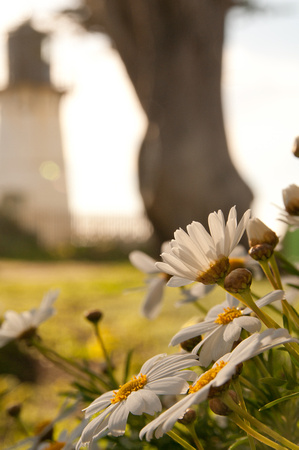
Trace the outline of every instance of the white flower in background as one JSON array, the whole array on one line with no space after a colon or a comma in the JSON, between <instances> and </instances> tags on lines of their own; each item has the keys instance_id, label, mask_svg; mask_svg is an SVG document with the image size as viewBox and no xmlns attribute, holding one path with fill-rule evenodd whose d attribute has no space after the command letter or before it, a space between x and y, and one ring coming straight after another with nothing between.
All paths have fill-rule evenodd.
<instances>
[{"instance_id":1,"label":"white flower in background","mask_svg":"<svg viewBox=\"0 0 299 450\"><path fill-rule=\"evenodd\" d=\"M170 345L174 346L185 341L207 333L204 339L195 346L192 352L197 353L200 349L199 358L200 365L206 367L213 361L215 361L232 349L234 342L239 339L242 329L246 329L250 334L260 330L261 326L261 322L258 318L249 316L252 312L251 308L238 309L239 301L228 293L225 302L210 309L204 321L182 329L171 340ZM280 300L284 297L284 291L276 290L256 301L257 307L263 307L275 301Z\"/></svg>"},{"instance_id":2,"label":"white flower in background","mask_svg":"<svg viewBox=\"0 0 299 450\"><path fill-rule=\"evenodd\" d=\"M287 188L282 191L284 205L286 209L281 211L281 215L279 219L289 225L293 228L299 228L299 186L292 184Z\"/></svg>"},{"instance_id":3,"label":"white flower in background","mask_svg":"<svg viewBox=\"0 0 299 450\"><path fill-rule=\"evenodd\" d=\"M108 434L115 436L119 436L124 434L129 413L136 415L140 415L144 413L152 415L162 410L162 406L158 395L175 395L187 392L189 385L186 380L194 380L196 376L195 372L188 370L182 370L194 366L198 366L198 361L195 355L185 354L178 354L167 356L165 353L154 357L147 361L142 367L138 375L134 377L128 382L115 391L110 391L102 395L93 402L86 410L86 419L97 413L101 413L86 426L75 449L80 449L82 445L92 444L93 440L103 437Z\"/></svg>"},{"instance_id":4,"label":"white flower in background","mask_svg":"<svg viewBox=\"0 0 299 450\"><path fill-rule=\"evenodd\" d=\"M225 355L214 364L212 368L201 375L198 378L189 389L188 395L167 410L143 428L139 434L141 440L145 435L148 442L153 436L159 438L172 429L175 423L178 419L182 418L187 408L200 403L207 399L210 393L211 388L219 388L231 380L232 376L236 374L237 367L240 363L244 362L265 351L281 344L292 342L299 342L299 340L291 337L286 329L268 329L261 334L256 333L241 342L232 352Z\"/></svg>"},{"instance_id":5,"label":"white flower in background","mask_svg":"<svg viewBox=\"0 0 299 450\"><path fill-rule=\"evenodd\" d=\"M57 440L51 442L45 439L55 433L57 423L66 420L70 420L70 415L77 415L78 411L79 401L72 404L69 403L67 399L63 404L57 416L51 421L38 424L35 431L35 435L25 438L6 450L14 450L18 448L34 450L74 450L74 443L79 437L83 429L87 424L87 420L82 420L73 430L69 431L69 423L68 426L68 430L62 430L59 434ZM91 447L90 450L97 450L99 447Z\"/></svg>"},{"instance_id":6,"label":"white flower in background","mask_svg":"<svg viewBox=\"0 0 299 450\"><path fill-rule=\"evenodd\" d=\"M193 222L187 226L187 233L181 229L177 230L174 235L175 239L170 242L170 251L162 253L163 262L156 263L157 268L161 271L173 275L167 285L175 287L186 285L194 281L200 282L204 284L214 284L225 276L229 269L229 256L232 252L239 242L245 230L250 214L250 210L246 211L238 225L236 208L232 207L229 213L226 224L222 211L211 213L208 218L210 235L200 222Z\"/></svg>"},{"instance_id":7,"label":"white flower in background","mask_svg":"<svg viewBox=\"0 0 299 450\"><path fill-rule=\"evenodd\" d=\"M165 287L170 277L163 273L156 267L156 260L149 256L143 252L137 250L130 253L129 256L130 262L139 270L147 274L152 276L146 279L147 289L147 293L142 303L140 311L142 316L146 317L148 319L153 319L157 317L160 312L162 305L162 301ZM165 242L161 248L162 252L168 251L170 247L169 242Z\"/></svg>"},{"instance_id":8,"label":"white flower in background","mask_svg":"<svg viewBox=\"0 0 299 450\"><path fill-rule=\"evenodd\" d=\"M4 315L4 320L1 325L0 330L0 347L2 347L12 340L25 338L33 335L40 324L55 314L55 310L52 306L58 295L59 291L51 290L43 297L40 307L19 313L9 310Z\"/></svg>"}]
</instances>

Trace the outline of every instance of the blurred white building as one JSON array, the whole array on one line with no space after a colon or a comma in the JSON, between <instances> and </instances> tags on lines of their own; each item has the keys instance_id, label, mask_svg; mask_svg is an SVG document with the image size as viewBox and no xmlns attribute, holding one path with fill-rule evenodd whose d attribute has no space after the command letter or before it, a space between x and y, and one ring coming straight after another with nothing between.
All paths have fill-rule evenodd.
<instances>
[{"instance_id":1,"label":"blurred white building","mask_svg":"<svg viewBox=\"0 0 299 450\"><path fill-rule=\"evenodd\" d=\"M49 247L68 243L70 239L70 220L65 175L65 169L61 136L59 114L59 105L63 92L58 90L51 84L49 64L42 59L42 45L46 35L34 29L28 21L8 34L8 59L9 73L7 87L0 92L1 116L0 155L0 210L6 215L18 221L24 229L36 233L41 244Z\"/></svg>"}]
</instances>

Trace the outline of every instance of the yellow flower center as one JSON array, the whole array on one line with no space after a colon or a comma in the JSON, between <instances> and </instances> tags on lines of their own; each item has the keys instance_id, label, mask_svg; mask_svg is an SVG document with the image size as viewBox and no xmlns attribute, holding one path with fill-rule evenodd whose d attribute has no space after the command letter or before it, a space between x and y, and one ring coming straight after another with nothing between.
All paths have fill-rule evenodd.
<instances>
[{"instance_id":1,"label":"yellow flower center","mask_svg":"<svg viewBox=\"0 0 299 450\"><path fill-rule=\"evenodd\" d=\"M141 389L145 386L147 382L147 378L146 375L140 374L138 377L134 376L130 381L121 386L120 386L119 390L115 391L114 392L114 396L111 400L111 403L114 404L118 402L120 402L126 399L131 393L131 392L136 391Z\"/></svg>"},{"instance_id":2,"label":"yellow flower center","mask_svg":"<svg viewBox=\"0 0 299 450\"><path fill-rule=\"evenodd\" d=\"M211 263L210 268L206 271L201 273L197 275L196 281L200 282L206 285L213 284L217 283L217 282L225 277L229 270L230 266L228 257L223 256L223 257L213 263Z\"/></svg>"},{"instance_id":3,"label":"yellow flower center","mask_svg":"<svg viewBox=\"0 0 299 450\"><path fill-rule=\"evenodd\" d=\"M214 368L212 368L203 374L194 386L190 386L189 389L188 393L191 394L191 393L195 393L198 391L214 379L219 372L227 363L221 360Z\"/></svg>"},{"instance_id":4,"label":"yellow flower center","mask_svg":"<svg viewBox=\"0 0 299 450\"><path fill-rule=\"evenodd\" d=\"M224 325L230 323L234 319L239 317L242 316L242 311L235 308L236 307L231 308L227 307L228 308L224 308L224 312L219 314L214 322L220 324L220 325Z\"/></svg>"}]
</instances>

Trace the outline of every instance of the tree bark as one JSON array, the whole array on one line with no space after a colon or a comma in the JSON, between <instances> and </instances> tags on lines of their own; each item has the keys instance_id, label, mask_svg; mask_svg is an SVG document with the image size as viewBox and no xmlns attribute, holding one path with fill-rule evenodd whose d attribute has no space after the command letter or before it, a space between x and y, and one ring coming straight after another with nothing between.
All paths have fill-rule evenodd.
<instances>
[{"instance_id":1,"label":"tree bark","mask_svg":"<svg viewBox=\"0 0 299 450\"><path fill-rule=\"evenodd\" d=\"M139 163L139 185L146 212L153 225L160 242L171 239L176 228L184 227L194 219L206 225L208 213L221 208L227 214L231 206L236 205L240 214L247 209L252 199L251 191L238 174L229 156L223 120L221 94L221 76L225 18L230 2L223 0L107 0L100 8L106 31L111 37L126 67L149 122L148 129L140 150Z\"/></svg>"}]
</instances>

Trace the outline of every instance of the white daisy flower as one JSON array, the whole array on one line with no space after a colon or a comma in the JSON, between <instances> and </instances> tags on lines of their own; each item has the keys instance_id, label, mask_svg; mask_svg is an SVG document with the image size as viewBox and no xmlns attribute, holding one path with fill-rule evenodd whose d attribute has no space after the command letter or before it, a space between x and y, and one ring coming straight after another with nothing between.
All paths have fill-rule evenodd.
<instances>
[{"instance_id":1,"label":"white daisy flower","mask_svg":"<svg viewBox=\"0 0 299 450\"><path fill-rule=\"evenodd\" d=\"M162 406L158 395L175 395L187 392L189 386L186 380L194 380L196 376L195 372L188 370L181 370L194 366L198 366L198 361L196 355L184 354L178 354L167 356L165 353L154 357L147 361L142 367L138 375L133 377L130 381L123 385L117 391L110 391L102 395L93 402L86 410L86 418L90 417L94 414L99 412L101 413L86 426L76 447L77 450L83 445L90 445L94 440L102 437L108 434L115 436L119 436L124 434L129 413L136 415L140 415L144 413L152 415L162 410Z\"/></svg>"},{"instance_id":2,"label":"white daisy flower","mask_svg":"<svg viewBox=\"0 0 299 450\"><path fill-rule=\"evenodd\" d=\"M225 302L210 309L204 321L182 329L171 340L170 345L174 346L185 341L207 333L204 339L196 345L191 352L196 354L200 349L199 358L200 365L206 367L213 361L215 361L232 349L234 342L238 340L243 328L250 333L258 332L261 327L261 323L259 319L255 317L251 317L252 310L247 307L244 309L238 309L239 301L228 293ZM263 307L275 301L280 300L284 297L284 291L276 290L256 301L257 307Z\"/></svg>"},{"instance_id":3,"label":"white daisy flower","mask_svg":"<svg viewBox=\"0 0 299 450\"><path fill-rule=\"evenodd\" d=\"M2 347L12 340L25 338L33 335L40 324L55 314L55 310L52 306L58 295L59 291L55 290L50 290L43 298L40 307L19 313L9 310L4 315L4 320L0 328L0 347Z\"/></svg>"},{"instance_id":4,"label":"white daisy flower","mask_svg":"<svg viewBox=\"0 0 299 450\"><path fill-rule=\"evenodd\" d=\"M286 329L268 329L261 334L256 333L241 342L232 352L225 355L214 364L212 368L201 375L198 378L189 389L188 395L171 407L143 428L139 434L141 440L145 435L148 442L155 435L156 438L160 438L166 433L171 430L177 420L182 418L187 408L200 403L207 399L211 393L211 388L219 388L231 380L232 376L236 374L237 366L241 363L252 358L261 353L278 345L290 342L299 342L299 340L291 337Z\"/></svg>"},{"instance_id":5,"label":"white daisy flower","mask_svg":"<svg viewBox=\"0 0 299 450\"><path fill-rule=\"evenodd\" d=\"M230 272L236 268L246 268L250 269L253 273L256 279L260 279L262 275L261 269L259 264L249 256L247 250L242 245L238 245L232 252L229 258ZM190 289L182 288L182 299L177 302L175 306L179 307L185 304L194 302L207 296L217 285L205 285L201 283L195 283Z\"/></svg>"},{"instance_id":6,"label":"white daisy flower","mask_svg":"<svg viewBox=\"0 0 299 450\"><path fill-rule=\"evenodd\" d=\"M147 287L148 285L147 293L142 303L140 311L142 316L146 317L148 319L153 319L157 317L160 312L162 305L162 301L165 287L169 278L169 276L159 270L156 266L156 260L143 252L137 250L130 253L129 256L130 262L139 270L151 276L146 281ZM165 242L161 248L162 252L170 250L169 242Z\"/></svg>"},{"instance_id":7,"label":"white daisy flower","mask_svg":"<svg viewBox=\"0 0 299 450\"><path fill-rule=\"evenodd\" d=\"M177 230L174 235L175 239L170 242L171 248L169 252L162 253L163 262L156 263L156 267L161 271L173 275L167 285L175 287L186 285L194 281L200 282L204 284L214 284L225 276L229 269L229 256L232 252L239 242L245 230L250 214L250 210L246 211L238 225L237 224L237 217L236 208L232 207L229 213L226 224L222 211L211 213L208 218L210 235L200 222L193 222L187 226L187 233L181 229Z\"/></svg>"}]
</instances>

